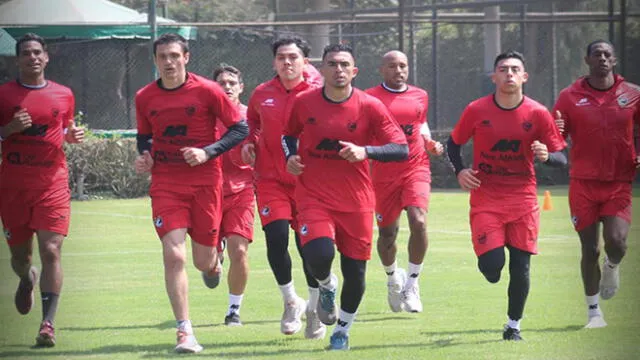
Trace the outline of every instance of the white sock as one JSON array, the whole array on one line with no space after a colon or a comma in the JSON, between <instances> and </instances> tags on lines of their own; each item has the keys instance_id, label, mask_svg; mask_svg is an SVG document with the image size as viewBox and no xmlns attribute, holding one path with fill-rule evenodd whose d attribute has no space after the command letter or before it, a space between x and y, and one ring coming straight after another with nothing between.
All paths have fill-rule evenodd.
<instances>
[{"instance_id":1,"label":"white sock","mask_svg":"<svg viewBox=\"0 0 640 360\"><path fill-rule=\"evenodd\" d=\"M616 264L610 261L611 260L607 257L605 257L604 266L608 266L610 269L614 269L620 264Z\"/></svg>"},{"instance_id":2,"label":"white sock","mask_svg":"<svg viewBox=\"0 0 640 360\"><path fill-rule=\"evenodd\" d=\"M175 322L177 323L177 329L182 331L188 334L189 335L193 334L193 332L192 325L190 320L179 320Z\"/></svg>"},{"instance_id":3,"label":"white sock","mask_svg":"<svg viewBox=\"0 0 640 360\"><path fill-rule=\"evenodd\" d=\"M319 289L317 288L313 288L309 287L308 290L309 296L308 305L308 309L316 309L318 303L319 297Z\"/></svg>"},{"instance_id":4,"label":"white sock","mask_svg":"<svg viewBox=\"0 0 640 360\"><path fill-rule=\"evenodd\" d=\"M513 329L520 330L520 321L522 320L513 320L509 318L507 324L507 326Z\"/></svg>"},{"instance_id":5,"label":"white sock","mask_svg":"<svg viewBox=\"0 0 640 360\"><path fill-rule=\"evenodd\" d=\"M348 313L341 309L339 311L339 316L335 327L333 333L340 332L344 332L342 333L348 334L349 330L352 325L354 320L355 320L355 313Z\"/></svg>"},{"instance_id":6,"label":"white sock","mask_svg":"<svg viewBox=\"0 0 640 360\"><path fill-rule=\"evenodd\" d=\"M597 316L602 316L602 312L599 306L599 293L594 294L596 295L589 296L585 296L586 301L588 308L588 314L589 318L591 318Z\"/></svg>"},{"instance_id":7,"label":"white sock","mask_svg":"<svg viewBox=\"0 0 640 360\"><path fill-rule=\"evenodd\" d=\"M280 290L282 294L283 298L284 301L287 302L297 297L297 295L295 291L293 280L287 284L283 285L279 285Z\"/></svg>"},{"instance_id":8,"label":"white sock","mask_svg":"<svg viewBox=\"0 0 640 360\"><path fill-rule=\"evenodd\" d=\"M394 261L391 265L387 266L383 266L385 273L389 276L387 277L392 277L397 269L397 263L394 259Z\"/></svg>"},{"instance_id":9,"label":"white sock","mask_svg":"<svg viewBox=\"0 0 640 360\"><path fill-rule=\"evenodd\" d=\"M240 309L243 298L243 294L237 295L229 294L229 307L226 315L229 315L234 312L239 315L240 313Z\"/></svg>"},{"instance_id":10,"label":"white sock","mask_svg":"<svg viewBox=\"0 0 640 360\"><path fill-rule=\"evenodd\" d=\"M423 267L423 264L416 264L409 262L408 267L408 274L406 283L405 287L408 288L412 287L417 281L421 271Z\"/></svg>"},{"instance_id":11,"label":"white sock","mask_svg":"<svg viewBox=\"0 0 640 360\"><path fill-rule=\"evenodd\" d=\"M326 279L318 280L320 286L321 286L326 289L332 290L337 288L338 283L337 285L338 280L336 276L332 273L330 273L328 277Z\"/></svg>"}]
</instances>

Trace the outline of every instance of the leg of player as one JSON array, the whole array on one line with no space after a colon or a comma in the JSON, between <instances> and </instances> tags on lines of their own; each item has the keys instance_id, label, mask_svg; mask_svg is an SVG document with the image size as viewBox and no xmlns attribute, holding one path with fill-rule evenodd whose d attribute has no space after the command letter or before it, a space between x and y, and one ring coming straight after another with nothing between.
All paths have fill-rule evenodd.
<instances>
[{"instance_id":1,"label":"leg of player","mask_svg":"<svg viewBox=\"0 0 640 360\"><path fill-rule=\"evenodd\" d=\"M356 313L365 291L366 260L359 260L353 259L341 254L341 267L344 281L341 292L340 301L340 310L336 326L330 339L330 344L329 349L334 350L349 350L349 331L355 319Z\"/></svg>"},{"instance_id":2,"label":"leg of player","mask_svg":"<svg viewBox=\"0 0 640 360\"><path fill-rule=\"evenodd\" d=\"M397 267L396 255L397 253L397 246L396 241L399 228L399 217L392 224L379 228L379 236L377 242L377 250L385 272L387 274L388 302L390 309L394 312L398 312L402 311L402 293L407 277L405 270Z\"/></svg>"},{"instance_id":3,"label":"leg of player","mask_svg":"<svg viewBox=\"0 0 640 360\"><path fill-rule=\"evenodd\" d=\"M228 276L229 296L229 307L225 317L225 324L231 326L238 326L242 325L240 318L240 310L244 292L247 284L249 270L248 253L249 240L239 235L233 234L227 237L227 247L230 263Z\"/></svg>"},{"instance_id":4,"label":"leg of player","mask_svg":"<svg viewBox=\"0 0 640 360\"><path fill-rule=\"evenodd\" d=\"M274 220L263 227L266 239L268 260L283 297L284 309L281 321L281 332L286 335L291 335L299 331L302 325L301 318L306 308L306 302L296 294L294 285L291 274L291 260L288 249L289 229L289 220Z\"/></svg>"},{"instance_id":5,"label":"leg of player","mask_svg":"<svg viewBox=\"0 0 640 360\"><path fill-rule=\"evenodd\" d=\"M165 234L161 240L163 247L163 257L166 288L177 325L177 344L174 350L179 353L193 353L202 351L203 348L198 343L194 335L193 330L189 316L188 291L188 280L185 267L186 259L186 250L185 241L187 230L186 228L172 230ZM195 242L193 244L197 246Z\"/></svg>"},{"instance_id":6,"label":"leg of player","mask_svg":"<svg viewBox=\"0 0 640 360\"><path fill-rule=\"evenodd\" d=\"M38 335L35 342L39 346L51 347L55 345L54 320L57 309L58 301L62 286L63 280L63 273L61 265L61 248L64 237L62 234L54 233L49 231L39 230L37 234L40 256L42 264L42 270L40 278L40 286L43 311L43 317Z\"/></svg>"},{"instance_id":7,"label":"leg of player","mask_svg":"<svg viewBox=\"0 0 640 360\"><path fill-rule=\"evenodd\" d=\"M420 297L420 293L418 279L423 266L423 262L428 246L428 241L426 227L426 210L421 207L410 206L406 208L410 230L410 235L408 247L409 258L408 271L408 275L402 295L404 309L408 312L421 312L423 308Z\"/></svg>"},{"instance_id":8,"label":"leg of player","mask_svg":"<svg viewBox=\"0 0 640 360\"><path fill-rule=\"evenodd\" d=\"M613 216L607 216L603 218L603 234L606 256L602 268L602 275L600 283L600 294L603 300L609 299L615 295L619 287L619 265L626 252L627 246L626 241L629 230L629 223L625 220L619 217Z\"/></svg>"},{"instance_id":9,"label":"leg of player","mask_svg":"<svg viewBox=\"0 0 640 360\"><path fill-rule=\"evenodd\" d=\"M318 282L311 273L308 262L305 259L303 255L301 241L299 234L296 231L295 236L296 246L302 261L303 269L307 286L308 284L309 299L306 304L306 310L305 314L306 318L305 338L310 339L324 339L326 332L326 327L320 320L316 311L319 299L319 286Z\"/></svg>"},{"instance_id":10,"label":"leg of player","mask_svg":"<svg viewBox=\"0 0 640 360\"><path fill-rule=\"evenodd\" d=\"M34 299L34 294L33 290L38 280L38 272L36 267L32 265L33 241L31 234L26 241L22 241L18 243L13 244L9 247L11 252L11 265L14 272L20 279L18 287L16 291L14 300L16 308L20 314L24 315L29 313L33 305ZM13 235L8 230L5 232L8 239Z\"/></svg>"},{"instance_id":11,"label":"leg of player","mask_svg":"<svg viewBox=\"0 0 640 360\"><path fill-rule=\"evenodd\" d=\"M530 287L530 260L531 254L508 245L510 255L509 266L510 279L508 290L508 320L503 335L503 340L512 340L517 341L523 339L520 335L520 321L522 317L526 301Z\"/></svg>"},{"instance_id":12,"label":"leg of player","mask_svg":"<svg viewBox=\"0 0 640 360\"><path fill-rule=\"evenodd\" d=\"M319 281L319 300L316 309L320 321L326 325L331 325L335 323L337 318L337 308L335 301L338 283L338 278L331 271L332 262L335 255L335 250L333 240L327 237L320 237L307 242L302 249L302 253L308 264L309 269L313 275Z\"/></svg>"},{"instance_id":13,"label":"leg of player","mask_svg":"<svg viewBox=\"0 0 640 360\"><path fill-rule=\"evenodd\" d=\"M591 225L578 232L581 243L581 272L587 306L588 316L588 322L585 328L600 328L607 325L604 319L602 310L599 305L599 284L601 276L601 272L598 260L600 255L599 244L599 223L597 221Z\"/></svg>"}]
</instances>

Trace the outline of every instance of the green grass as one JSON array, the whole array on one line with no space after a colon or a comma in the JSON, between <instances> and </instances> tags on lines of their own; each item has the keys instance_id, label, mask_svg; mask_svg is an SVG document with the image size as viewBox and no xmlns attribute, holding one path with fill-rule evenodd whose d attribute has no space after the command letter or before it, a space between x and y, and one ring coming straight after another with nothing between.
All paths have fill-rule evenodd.
<instances>
[{"instance_id":1,"label":"green grass","mask_svg":"<svg viewBox=\"0 0 640 360\"><path fill-rule=\"evenodd\" d=\"M579 271L579 243L569 221L566 189L552 188L555 210L542 213L539 254L532 261L532 286L522 325L525 342L509 343L501 341L501 328L506 320L506 291L508 271L499 284L489 284L476 269L476 261L469 239L467 194L456 192L434 192L429 217L430 246L420 283L425 312L420 314L392 313L386 303L386 278L375 253L369 264L366 293L351 331L349 358L375 359L636 359L640 353L640 304L637 299L640 289L639 226L637 220L629 235L629 252L622 266L621 291L612 299L601 304L609 326L603 329L585 330L586 312ZM10 267L8 246L0 245L0 359L158 359L174 357L174 323L164 286L160 244L151 225L149 199L74 202L71 233L63 246L64 288L56 321L58 345L50 349L31 349L41 316L39 298L30 315L22 316L14 310L13 297L17 280ZM328 340L306 341L301 333L291 336L280 335L279 329L282 301L267 262L263 233L256 225L256 238L250 249L251 274L242 309L243 328L226 328L222 323L228 300L226 284L215 290L205 289L194 267L189 263L191 314L197 336L206 350L195 357L261 359L332 359L342 355L325 351ZM299 261L293 255L295 281L298 293L307 296ZM407 227L403 226L400 235L399 264L406 268ZM634 198L634 207L640 209L640 199Z\"/></svg>"}]
</instances>

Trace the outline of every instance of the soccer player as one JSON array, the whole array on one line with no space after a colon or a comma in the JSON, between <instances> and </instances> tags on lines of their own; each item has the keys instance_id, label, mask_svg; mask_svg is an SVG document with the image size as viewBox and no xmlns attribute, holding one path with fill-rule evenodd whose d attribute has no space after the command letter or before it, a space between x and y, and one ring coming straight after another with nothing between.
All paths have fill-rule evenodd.
<instances>
[{"instance_id":1,"label":"soccer player","mask_svg":"<svg viewBox=\"0 0 640 360\"><path fill-rule=\"evenodd\" d=\"M423 308L420 298L418 280L428 245L426 221L430 190L430 171L428 151L435 155L442 155L443 145L431 138L427 122L428 102L427 91L407 84L409 70L407 56L399 51L390 51L383 56L380 71L384 81L380 85L366 90L367 93L380 99L389 110L401 127L407 139L409 147L409 160L405 162L372 162L372 176L376 198L376 218L379 230L377 245L378 253L388 277L388 304L393 311L421 312ZM408 245L409 261L408 267L409 275L401 268L397 267L396 258L397 248L396 241L398 233L400 214L404 208L407 212L410 233Z\"/></svg>"},{"instance_id":2,"label":"soccer player","mask_svg":"<svg viewBox=\"0 0 640 360\"><path fill-rule=\"evenodd\" d=\"M248 254L248 247L253 238L253 231L255 202L253 180L253 170L250 166L243 163L241 157L241 146L239 145L222 155L223 188L222 211L220 230L221 244L225 243L230 260L229 273L227 277L229 290L229 306L224 321L227 326L241 326L240 310L248 278L249 269ZM244 89L242 74L237 68L229 65L222 65L214 70L213 77L222 88L231 101L237 106L243 118L246 118L246 106L241 103L239 97ZM225 132L223 123L218 123L218 131Z\"/></svg>"},{"instance_id":3,"label":"soccer player","mask_svg":"<svg viewBox=\"0 0 640 360\"><path fill-rule=\"evenodd\" d=\"M219 269L216 250L221 203L222 177L218 156L241 142L248 134L248 127L241 117L236 105L231 102L217 83L186 71L189 56L188 43L180 35L168 33L161 36L153 43L154 59L161 78L140 89L136 95L136 104L138 128L137 141L140 155L135 162L136 170L141 173L152 171L150 192L154 225L162 243L166 288L177 324L177 341L176 352L198 352L202 350L194 335L189 315L187 274L185 269L186 255L186 233L190 235L192 242L192 253L194 265L202 272L207 286L212 287L219 282ZM218 141L216 134L216 124L218 119L229 129Z\"/></svg>"},{"instance_id":4,"label":"soccer player","mask_svg":"<svg viewBox=\"0 0 640 360\"><path fill-rule=\"evenodd\" d=\"M285 110L296 94L318 86L311 83L312 79L303 77L305 69L309 70L308 55L311 49L305 40L287 37L276 40L272 45L273 57L273 66L277 73L274 78L259 85L250 97L247 112L250 134L248 142L243 148L243 159L247 164L255 160L256 184L256 194L259 214L266 239L268 261L283 297L284 311L281 320L281 333L288 335L298 332L302 326L301 317L306 312L305 338L320 339L325 337L326 328L319 320L315 310L319 295L317 281L309 274L304 257L302 261L310 298L307 303L297 295L292 278L292 266L288 249L289 235L289 224L297 232L297 227L295 222L296 206L293 198L296 181L295 177L287 173L281 143L282 132L285 125ZM295 238L298 251L300 251L300 239L296 232ZM317 76L312 80L317 83Z\"/></svg>"},{"instance_id":5,"label":"soccer player","mask_svg":"<svg viewBox=\"0 0 640 360\"><path fill-rule=\"evenodd\" d=\"M338 321L330 340L330 350L345 350L349 349L348 334L365 290L366 261L370 259L372 243L373 213L375 199L367 159L382 161L398 161L406 159L408 155L407 141L400 128L384 105L379 100L351 86L351 82L358 72L351 49L347 44L328 45L324 50L321 71L325 79L325 86L297 96L292 106L282 141L287 160L287 170L298 177L295 198L299 211L297 218L303 254L313 275L320 283L320 300L317 311L321 321L328 326ZM338 248L344 282L341 293L339 317L335 301L339 279L330 271L335 253L334 242ZM366 144L383 144L375 147Z\"/></svg>"},{"instance_id":6,"label":"soccer player","mask_svg":"<svg viewBox=\"0 0 640 360\"><path fill-rule=\"evenodd\" d=\"M43 316L36 340L36 346L53 347L56 342L54 327L54 320L63 283L63 272L61 264L61 246L68 233L70 217L70 190L68 184L68 170L62 142L77 143L83 140L84 130L74 125L74 97L70 89L45 78L45 71L49 58L45 41L37 34L27 33L16 42L18 79L0 86L0 135L2 158L0 169L0 211L5 234L11 253L11 267L20 280L15 296L15 306L20 314L30 313L34 300L34 288L38 280L38 269L32 264L33 244L33 235L36 234L42 267L40 286Z\"/></svg>"},{"instance_id":7,"label":"soccer player","mask_svg":"<svg viewBox=\"0 0 640 360\"><path fill-rule=\"evenodd\" d=\"M534 159L553 166L563 166L567 160L560 151L566 146L548 110L542 105L523 94L523 85L528 79L522 55L514 50L497 55L491 80L497 85L495 93L473 101L464 110L448 141L447 152L461 188L470 191L470 222L474 251L478 258L478 268L490 283L498 283L505 260L504 247L509 251L508 321L503 332L503 340L522 340L520 333L520 323L530 286L530 256L537 253L537 241L539 226L539 210L534 169ZM473 168L464 168L459 148L473 137Z\"/></svg>"},{"instance_id":8,"label":"soccer player","mask_svg":"<svg viewBox=\"0 0 640 360\"><path fill-rule=\"evenodd\" d=\"M607 326L599 305L599 298L608 299L614 296L619 286L619 265L627 249L626 241L631 221L632 193L632 183L637 169L640 165L640 144L634 144L633 125L640 125L640 87L625 81L620 75L614 74L616 59L614 47L608 41L597 40L587 46L585 61L589 68L589 75L580 78L561 92L554 108L558 124L565 137L571 137L570 157L571 161L569 195L571 218L581 242L581 270L587 306L588 318L586 328L597 328ZM601 269L598 263L600 253L599 244L599 227L601 221L603 225L604 248L606 255Z\"/></svg>"}]
</instances>

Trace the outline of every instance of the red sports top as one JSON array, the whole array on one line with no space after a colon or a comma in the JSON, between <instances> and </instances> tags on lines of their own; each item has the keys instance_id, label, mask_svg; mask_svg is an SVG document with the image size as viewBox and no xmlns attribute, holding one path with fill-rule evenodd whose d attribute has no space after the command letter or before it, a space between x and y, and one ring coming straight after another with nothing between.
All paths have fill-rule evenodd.
<instances>
[{"instance_id":1,"label":"red sports top","mask_svg":"<svg viewBox=\"0 0 640 360\"><path fill-rule=\"evenodd\" d=\"M564 136L571 136L570 159L570 177L574 178L607 181L633 181L635 174L635 156L633 126L634 121L640 125L640 87L627 82L620 76L616 74L614 86L605 91L597 90L591 87L584 77L580 78L570 86L561 91L554 109L560 111L565 122L565 129Z\"/></svg>"},{"instance_id":2,"label":"red sports top","mask_svg":"<svg viewBox=\"0 0 640 360\"><path fill-rule=\"evenodd\" d=\"M366 90L367 93L379 99L389 110L402 129L406 137L409 148L409 160L401 162L386 162L372 161L372 177L374 182L389 182L394 180L394 178L418 167L424 167L430 175L430 167L429 157L426 151L423 137L420 133L421 126L427 121L428 103L428 96L425 90L409 85L405 91L399 92L394 92L387 89L381 85ZM430 182L430 176L426 179Z\"/></svg>"},{"instance_id":3,"label":"red sports top","mask_svg":"<svg viewBox=\"0 0 640 360\"><path fill-rule=\"evenodd\" d=\"M253 186L253 170L251 166L246 165L242 162L241 151L245 142L242 142L222 155L223 187L223 196L229 196L240 192L246 188ZM247 107L239 103L238 108L244 120L246 117L246 111ZM224 134L228 129L219 121L217 125L219 134Z\"/></svg>"},{"instance_id":4,"label":"red sports top","mask_svg":"<svg viewBox=\"0 0 640 360\"><path fill-rule=\"evenodd\" d=\"M241 117L236 105L231 102L217 83L192 73L188 73L186 82L178 88L169 90L160 87L156 80L138 91L135 98L139 134L152 134L152 152L154 160L152 171L152 184L195 185L215 185L221 177L220 160L216 159L197 166L192 167L187 164L180 149L184 147L204 147L217 141L216 123L219 119L226 128L240 122Z\"/></svg>"},{"instance_id":5,"label":"red sports top","mask_svg":"<svg viewBox=\"0 0 640 360\"><path fill-rule=\"evenodd\" d=\"M533 206L537 206L536 183L534 168L534 156L530 145L536 140L547 145L549 153L562 150L566 145L559 132L548 109L541 104L525 96L521 104L514 109L506 110L497 105L492 94L471 102L465 109L451 135L454 142L461 145L473 138L473 169L479 171L476 176L481 182L480 187L471 192L470 202L472 207L490 208L494 211L511 213L520 209L526 210Z\"/></svg>"},{"instance_id":6,"label":"red sports top","mask_svg":"<svg viewBox=\"0 0 640 360\"><path fill-rule=\"evenodd\" d=\"M74 97L70 89L47 79L46 87L36 89L26 87L15 81L0 85L0 126L5 126L12 120L14 113L23 108L30 114L32 121L32 126L20 133L10 135L2 143L2 163L0 167L0 187L5 188L30 189L44 189L56 187L68 187L68 170L65 155L63 151L64 131L73 120L74 114Z\"/></svg>"},{"instance_id":7,"label":"red sports top","mask_svg":"<svg viewBox=\"0 0 640 360\"><path fill-rule=\"evenodd\" d=\"M298 95L292 107L288 123L284 134L299 138L299 153L302 162L305 166L303 172L298 178L295 197L297 206L302 209L310 204L344 212L374 211L375 200L367 161L351 163L341 158L337 153L341 147L337 141L347 141L360 146L391 143L406 144L406 139L400 128L384 105L377 99L354 87L351 97L339 104L325 98L322 87Z\"/></svg>"},{"instance_id":8,"label":"red sports top","mask_svg":"<svg viewBox=\"0 0 640 360\"><path fill-rule=\"evenodd\" d=\"M270 80L261 84L256 88L250 98L247 110L247 121L250 128L250 134L247 140L256 144L256 153L255 170L257 179L264 179L275 180L288 185L294 185L296 181L294 176L286 172L286 165L281 142L281 138L285 123L285 113L294 97L299 93L314 87L306 79L291 90L286 90L277 76Z\"/></svg>"}]
</instances>

